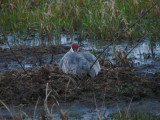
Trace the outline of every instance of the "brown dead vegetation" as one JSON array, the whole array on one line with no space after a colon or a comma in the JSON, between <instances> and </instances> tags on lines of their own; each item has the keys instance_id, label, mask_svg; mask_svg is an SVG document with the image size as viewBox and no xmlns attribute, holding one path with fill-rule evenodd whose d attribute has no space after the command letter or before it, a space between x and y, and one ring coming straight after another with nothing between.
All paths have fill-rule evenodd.
<instances>
[{"instance_id":1,"label":"brown dead vegetation","mask_svg":"<svg viewBox=\"0 0 160 120\"><path fill-rule=\"evenodd\" d=\"M133 100L139 100L145 97L160 97L160 92L158 91L160 88L160 84L148 80L144 78L139 77L133 72L131 68L123 67L119 67L109 68L104 65L99 75L92 79L88 77L74 76L69 74L65 74L60 70L59 70L58 66L53 66L47 65L40 68L27 70L27 73L17 70L8 71L0 76L0 99L7 103L20 104L18 103L26 104L35 103L39 96L43 101L45 98L45 93L46 83L50 84L49 85L49 90L52 90L52 94L61 102L71 102L75 100L90 102L91 100L94 101L93 94L95 94L98 98L96 99L101 100L105 97L105 100L109 101L120 100L130 100L133 96ZM51 102L53 99L51 97L47 99Z\"/></svg>"}]
</instances>

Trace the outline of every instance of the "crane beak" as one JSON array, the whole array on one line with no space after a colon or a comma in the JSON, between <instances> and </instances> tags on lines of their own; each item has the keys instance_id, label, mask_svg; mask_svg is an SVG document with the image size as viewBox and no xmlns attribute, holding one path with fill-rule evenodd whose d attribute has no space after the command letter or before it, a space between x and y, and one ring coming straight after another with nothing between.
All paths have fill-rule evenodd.
<instances>
[{"instance_id":1,"label":"crane beak","mask_svg":"<svg viewBox=\"0 0 160 120\"><path fill-rule=\"evenodd\" d=\"M73 49L73 52L77 53L78 51L79 53L79 48L77 49Z\"/></svg>"},{"instance_id":2,"label":"crane beak","mask_svg":"<svg viewBox=\"0 0 160 120\"><path fill-rule=\"evenodd\" d=\"M77 49L73 49L73 51L77 53Z\"/></svg>"}]
</instances>

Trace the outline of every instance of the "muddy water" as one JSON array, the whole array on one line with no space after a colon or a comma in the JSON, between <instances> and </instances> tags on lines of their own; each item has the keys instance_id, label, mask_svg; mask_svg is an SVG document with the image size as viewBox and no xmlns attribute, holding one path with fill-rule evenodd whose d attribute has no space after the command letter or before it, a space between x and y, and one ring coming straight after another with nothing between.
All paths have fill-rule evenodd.
<instances>
[{"instance_id":1,"label":"muddy water","mask_svg":"<svg viewBox=\"0 0 160 120\"><path fill-rule=\"evenodd\" d=\"M82 49L93 51L96 50L96 51L100 52L110 43L100 40L91 40L87 39L83 40L82 38L80 41L80 37L77 35L67 35L61 34L60 38L52 37L49 41L48 38L44 36L40 37L38 34L30 35L31 36L16 34L9 34L7 37L9 44L13 47L20 47L18 46L25 47L45 46L52 45L62 45L69 46L73 43L78 43L80 44ZM155 40L146 38L140 42L136 48L132 50L133 51L129 54L128 58L131 58L134 63L135 67L140 68L141 72L148 73L152 73L154 74L155 72L160 71L160 40L157 39ZM117 42L109 47L106 51L106 57L110 59L112 62L112 59L115 55L115 51L120 50L118 49L124 50L128 52L137 44L135 41L131 42L123 40L119 41L121 42ZM8 67L2 69L8 69L20 68L20 65L16 63L18 62L13 61L12 63L12 61L8 63L3 62L0 63L5 67L6 64L9 64ZM32 64L24 60L22 62L25 68L27 68L38 67L37 63ZM0 45L1 48L4 49L8 48L8 45L5 43ZM63 55L64 54L60 55L57 55L56 60L58 61ZM49 62L50 56L46 56L45 58L48 58L45 63ZM1 64L1 69L2 67L2 65Z\"/></svg>"},{"instance_id":2,"label":"muddy water","mask_svg":"<svg viewBox=\"0 0 160 120\"><path fill-rule=\"evenodd\" d=\"M129 110L131 112L137 111L142 112L146 112L146 113L150 112L157 115L160 115L160 101L159 101L152 99L145 99L138 102L132 102L130 106L130 109L129 107L129 103L126 103L122 101L117 102L110 104L109 103L104 106L106 107L102 107L101 103L97 105L97 109L96 107L93 103L93 105L89 105L85 103L76 103L78 102L72 103L64 103L60 104L62 108L63 111L66 112L66 115L69 116L69 119L86 120L93 120L98 118L98 113L100 117L102 114L102 118L106 118L110 119L109 114L117 112L119 107L120 110L125 110L129 108ZM3 107L1 107L0 112L0 116L6 118L10 118L12 112L13 116L26 116L25 113L30 117L30 118L34 116L34 110L35 112L35 118L38 116L42 115L40 114L46 115L45 112L44 107L42 106L38 106L36 110L36 112L35 110L35 106L11 106L9 107L11 112L9 112ZM49 108L52 113L53 118L57 120L60 120L60 116L55 107L56 106L50 105L49 104Z\"/></svg>"},{"instance_id":3,"label":"muddy water","mask_svg":"<svg viewBox=\"0 0 160 120\"><path fill-rule=\"evenodd\" d=\"M69 46L73 43L75 43L75 42L80 44L82 49L93 51L93 49L97 51L98 52L100 52L107 46L108 42L106 42L99 40L90 40L86 39L86 40L79 41L79 36L77 35L71 36L67 35L63 35L58 39L57 40L54 36L52 39L54 40L48 40L47 37L41 37L40 38L38 34L29 36L20 35L18 34L14 35L10 33L7 37L10 45L14 48L15 47L23 46L28 47L43 46L54 45L59 45L61 44L65 46ZM133 59L131 60L135 63L135 67L139 69L138 73L141 73L141 75L146 74L151 74L152 77L155 73L160 71L160 40L152 40L153 42L146 38L141 42L138 45L129 55L128 57ZM63 107L64 111L68 111L67 114L73 119L82 119L86 120L91 119L96 119L97 117L97 111L95 107L95 105L86 105L86 103L74 103L76 102L72 103L62 104L62 109ZM152 112L158 115L160 115L160 101L156 100L146 99L148 100L144 100L137 102L133 102L131 105L131 110L137 110L145 112ZM121 41L109 47L106 51L106 57L110 59L111 61L114 56L116 50L121 49L126 51L130 51L137 43L135 42ZM128 104L124 102L117 102L119 103L114 103L106 105L105 109L105 113L104 115L106 118L108 114L112 113L117 111L117 104L119 105L120 109L122 109L128 106ZM1 71L15 69L21 69L20 65L15 61L3 61L1 62L0 63ZM28 59L24 59L22 62L23 65L26 69L39 67L39 66L38 62L28 62ZM29 107L25 106L22 110L29 114L29 115L33 115L34 109L34 105L33 107L29 106ZM4 108L0 108L0 116L8 117L11 115ZM48 54L44 55L45 61L44 59L44 64L49 63L51 55L52 54ZM15 115L19 114L19 108L20 107L10 106ZM65 54L63 53L61 54L56 54L53 58L57 61L61 60L59 59ZM54 107L53 112L53 117L59 119L59 115ZM1 49L8 49L8 45L5 43L0 45ZM38 113L44 112L44 108L43 106L39 106L37 110L40 112L36 112ZM98 110L100 113L101 108L99 104L98 106ZM32 55L29 59L35 59ZM4 66L7 65L8 67Z\"/></svg>"}]
</instances>

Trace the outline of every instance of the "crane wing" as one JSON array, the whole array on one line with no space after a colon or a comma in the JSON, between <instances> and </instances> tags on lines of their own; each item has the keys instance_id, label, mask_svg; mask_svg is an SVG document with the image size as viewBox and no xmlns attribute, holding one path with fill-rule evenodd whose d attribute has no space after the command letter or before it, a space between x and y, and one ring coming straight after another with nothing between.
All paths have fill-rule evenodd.
<instances>
[{"instance_id":1,"label":"crane wing","mask_svg":"<svg viewBox=\"0 0 160 120\"><path fill-rule=\"evenodd\" d=\"M94 62L95 62L96 58L94 55L87 51L86 51L79 53L83 55L82 56L89 62L87 63L91 63L90 68L91 66ZM95 64L93 66L91 70L92 73L92 69L94 69L96 76L101 69L100 65L98 61L98 59Z\"/></svg>"},{"instance_id":2,"label":"crane wing","mask_svg":"<svg viewBox=\"0 0 160 120\"><path fill-rule=\"evenodd\" d=\"M59 65L63 72L68 73L79 75L83 75L86 74L90 67L90 63L89 65L88 62L84 57L77 53L72 52L74 53L69 53L64 56L61 60Z\"/></svg>"},{"instance_id":3,"label":"crane wing","mask_svg":"<svg viewBox=\"0 0 160 120\"><path fill-rule=\"evenodd\" d=\"M77 75L83 75L87 74L90 68L94 62L95 62L96 58L95 56L88 52L73 52L69 51L69 53L68 51L60 61L59 65L63 72L68 73L74 74ZM100 69L100 65L98 61L97 61L92 68L89 73L89 74L91 77L95 77L97 75L101 68Z\"/></svg>"}]
</instances>

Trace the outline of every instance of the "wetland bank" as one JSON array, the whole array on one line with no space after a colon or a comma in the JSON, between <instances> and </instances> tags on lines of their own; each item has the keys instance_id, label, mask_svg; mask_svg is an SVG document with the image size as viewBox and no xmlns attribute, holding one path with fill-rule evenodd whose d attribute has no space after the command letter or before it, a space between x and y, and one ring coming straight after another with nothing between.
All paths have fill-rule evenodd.
<instances>
[{"instance_id":1,"label":"wetland bank","mask_svg":"<svg viewBox=\"0 0 160 120\"><path fill-rule=\"evenodd\" d=\"M106 117L110 113L115 112L117 107L111 105L117 104L122 105L122 109L132 98L132 107L134 112L134 106L138 106L144 111L143 107L146 106L145 103L152 105L153 109L150 109L150 107L145 107L146 112L152 112L158 115L159 109L154 107L159 106L160 90L160 75L159 70L160 66L159 61L159 52L160 46L155 41L153 50L154 54L154 59L151 53L150 44L146 38L131 52L129 57L126 60L122 59L114 59L122 54L116 52L116 56L114 50L125 49L128 45L127 51L130 51L134 45L128 43L121 42L115 46L111 46L109 51L106 52L106 56L103 56L100 60L100 62L102 69L98 76L92 79L88 77L81 77L65 74L60 71L57 65L60 59L70 48L71 42L78 42L76 38L71 41L68 39L68 43L62 34L61 41L65 43L59 46L55 45L50 46L44 44L35 46L25 47L28 41L25 43L17 43L20 47L14 46L17 44L12 44L12 49L17 57L25 68L25 73L21 68L9 49L4 43L2 46L2 51L0 55L1 74L0 81L0 98L5 104L13 106L11 109L16 105L21 104L24 111L31 111L27 113L31 116L33 115L34 109L33 105L35 105L39 97L39 105L37 111L37 116L44 112L43 103L46 97L46 85L48 82L48 89L53 91L48 98L48 103L51 107L54 102L55 97L60 103L65 110L70 110L67 115L72 119L83 119L87 116L88 119L92 119L93 115L95 120L97 117L97 113L95 107L95 98L98 105L98 109L101 109L100 104L105 102L107 106L111 106L106 113ZM95 47L93 43L88 41L83 41L81 44L81 49L90 50ZM96 45L97 49L93 50L93 54L96 50L97 55L101 53L102 50L97 48L104 47ZM3 117L9 118L10 114L5 114L3 106L1 112ZM54 107L53 111L56 112L52 115L58 119L59 119L58 115L59 116ZM16 107L13 113L18 116L15 111L18 111ZM93 45L92 47L88 47L89 45ZM9 41L10 44L14 41ZM146 59L145 55L149 56ZM30 106L30 109L26 107ZM107 60L109 57L109 61Z\"/></svg>"},{"instance_id":2,"label":"wetland bank","mask_svg":"<svg viewBox=\"0 0 160 120\"><path fill-rule=\"evenodd\" d=\"M160 112L160 55L160 40L159 36L160 24L160 3L158 3L133 27L129 28L132 24L152 6L156 2L151 0L144 1L140 0L132 1L115 0L111 1L101 0L96 1L84 0L70 0L66 1L58 0L54 1L50 0L10 0L7 2L2 0L0 6L1 16L0 23L0 90L1 110L0 118L3 119L48 119L61 119L65 120L66 116L70 119L112 119L116 118L122 120L127 118L145 120L158 120ZM90 50L96 57L112 42L113 42L99 59L102 69L98 76L92 79L86 76L74 76L69 74L65 74L60 71L57 64L62 57L70 48L71 44L76 42L80 44L81 49ZM137 39L142 37L146 33L146 37L137 42ZM47 97L46 89L51 94ZM128 106L127 110L123 110L125 105ZM124 111L117 114L118 109ZM10 112L5 110L8 106ZM68 112L64 115L62 110ZM57 100L60 104L60 107L57 103ZM128 31L124 32L127 27ZM128 53L127 57L123 57ZM23 66L24 70L20 67ZM54 103L55 106L51 107Z\"/></svg>"}]
</instances>

